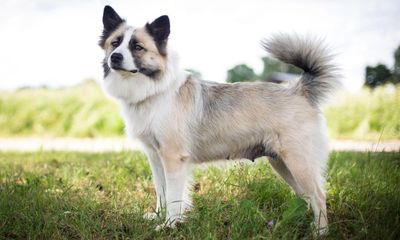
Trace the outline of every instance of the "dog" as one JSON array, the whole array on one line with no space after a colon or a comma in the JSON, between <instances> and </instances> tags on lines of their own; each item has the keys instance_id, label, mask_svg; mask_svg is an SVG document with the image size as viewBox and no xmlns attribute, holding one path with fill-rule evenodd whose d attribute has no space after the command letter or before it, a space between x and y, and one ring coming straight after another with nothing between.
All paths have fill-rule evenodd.
<instances>
[{"instance_id":1,"label":"dog","mask_svg":"<svg viewBox=\"0 0 400 240\"><path fill-rule=\"evenodd\" d=\"M298 196L304 197L310 204L314 214L316 230L321 234L326 233L327 227L326 193L324 189L325 177L324 173L328 157L328 140L326 134L326 125L319 106L340 85L331 56L321 42L294 35L278 34L262 42L262 47L273 56L282 62L296 66L304 71L299 81L287 86L268 82L218 83L203 81L180 69L177 54L169 48L168 39L170 32L170 22L168 16L164 15L145 25L137 28L130 26L109 6L105 6L103 16L103 30L99 44L106 54L103 61L104 75L103 87L108 95L116 99L119 103L126 128L127 135L142 142L150 164L157 197L155 212L146 214L145 218L154 219L160 212L165 211L166 221L156 228L174 227L177 222L184 220L185 212L191 208L189 193L192 164L224 159L255 159L262 156L267 156L272 167L290 186Z\"/></svg>"}]
</instances>

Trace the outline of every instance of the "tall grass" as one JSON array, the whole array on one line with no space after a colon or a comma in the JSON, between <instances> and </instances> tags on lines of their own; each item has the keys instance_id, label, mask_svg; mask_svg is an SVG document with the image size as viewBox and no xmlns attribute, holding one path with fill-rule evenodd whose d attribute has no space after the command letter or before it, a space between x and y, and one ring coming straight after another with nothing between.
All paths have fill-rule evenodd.
<instances>
[{"instance_id":1,"label":"tall grass","mask_svg":"<svg viewBox=\"0 0 400 240\"><path fill-rule=\"evenodd\" d=\"M400 86L387 85L373 90L367 89L363 89L355 95L343 92L337 96L335 104L325 108L325 112L331 137L336 138L365 139L369 140L390 139L400 139Z\"/></svg>"},{"instance_id":2,"label":"tall grass","mask_svg":"<svg viewBox=\"0 0 400 240\"><path fill-rule=\"evenodd\" d=\"M88 82L73 88L57 90L35 89L20 90L15 92L0 92L0 137L20 136L93 137L122 136L124 127L123 121L121 120L118 108L115 103L106 98L99 86L94 82ZM400 87L395 88L386 86L373 91L363 88L356 96L345 93L339 94L334 104L324 108L331 137L342 138L375 140L382 139L400 139Z\"/></svg>"},{"instance_id":3,"label":"tall grass","mask_svg":"<svg viewBox=\"0 0 400 240\"><path fill-rule=\"evenodd\" d=\"M95 82L89 81L76 87L65 89L56 90L36 89L30 89L20 90L16 92L1 92L0 99L0 136L38 136L87 137L110 136L118 136L123 134L124 125L119 115L118 108L115 103L106 98L98 85Z\"/></svg>"}]
</instances>

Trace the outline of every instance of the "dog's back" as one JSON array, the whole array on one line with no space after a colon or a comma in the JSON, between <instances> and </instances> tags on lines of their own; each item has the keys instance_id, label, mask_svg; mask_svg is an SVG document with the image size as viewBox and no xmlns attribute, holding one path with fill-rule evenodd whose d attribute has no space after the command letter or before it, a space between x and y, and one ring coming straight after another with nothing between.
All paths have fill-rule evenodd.
<instances>
[{"instance_id":1,"label":"dog's back","mask_svg":"<svg viewBox=\"0 0 400 240\"><path fill-rule=\"evenodd\" d=\"M312 130L315 126L317 132L323 132L324 121L319 110L319 104L340 85L335 72L335 67L330 63L331 57L323 46L317 41L313 41L295 36L290 36L280 34L263 43L264 48L280 60L301 68L304 72L299 81L289 87L277 84L265 82L225 84L219 84L200 81L196 87L201 89L201 105L195 104L202 116L193 120L197 123L191 128L192 137L191 155L198 161L204 161L225 158L245 158L253 160L254 158L266 155L276 155L279 147L276 141L283 135L299 136L311 138Z\"/></svg>"}]
</instances>

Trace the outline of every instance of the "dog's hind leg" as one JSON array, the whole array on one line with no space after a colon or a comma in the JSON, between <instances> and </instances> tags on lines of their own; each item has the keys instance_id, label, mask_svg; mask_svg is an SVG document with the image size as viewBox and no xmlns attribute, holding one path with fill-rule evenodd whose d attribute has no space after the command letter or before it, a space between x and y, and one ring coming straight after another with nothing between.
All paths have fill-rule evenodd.
<instances>
[{"instance_id":1,"label":"dog's hind leg","mask_svg":"<svg viewBox=\"0 0 400 240\"><path fill-rule=\"evenodd\" d=\"M273 168L283 179L289 186L293 189L297 196L301 196L303 195L303 191L295 180L291 173L288 169L285 164L280 157L268 157L268 159L270 163Z\"/></svg>"},{"instance_id":2,"label":"dog's hind leg","mask_svg":"<svg viewBox=\"0 0 400 240\"><path fill-rule=\"evenodd\" d=\"M311 205L314 215L314 224L319 234L325 234L327 231L327 223L326 196L324 190L324 165L326 162L327 155L326 147L317 143L313 142L312 138L305 138L309 141L296 140L292 139L282 139L282 142L285 142L285 146L281 153L282 160L293 178L289 181L295 181L300 189L301 195L308 200ZM322 138L321 142L324 142Z\"/></svg>"}]
</instances>

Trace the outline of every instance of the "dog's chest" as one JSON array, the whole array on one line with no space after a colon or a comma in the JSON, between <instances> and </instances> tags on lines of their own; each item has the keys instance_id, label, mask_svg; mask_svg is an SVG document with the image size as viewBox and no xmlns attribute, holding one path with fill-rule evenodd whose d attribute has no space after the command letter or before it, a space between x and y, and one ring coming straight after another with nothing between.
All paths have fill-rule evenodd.
<instances>
[{"instance_id":1,"label":"dog's chest","mask_svg":"<svg viewBox=\"0 0 400 240\"><path fill-rule=\"evenodd\" d=\"M143 135L152 134L157 131L168 116L168 101L163 102L157 101L150 105L142 106L134 106L127 104L122 104L122 114L125 124L125 130L127 135L131 138L136 138Z\"/></svg>"}]
</instances>

